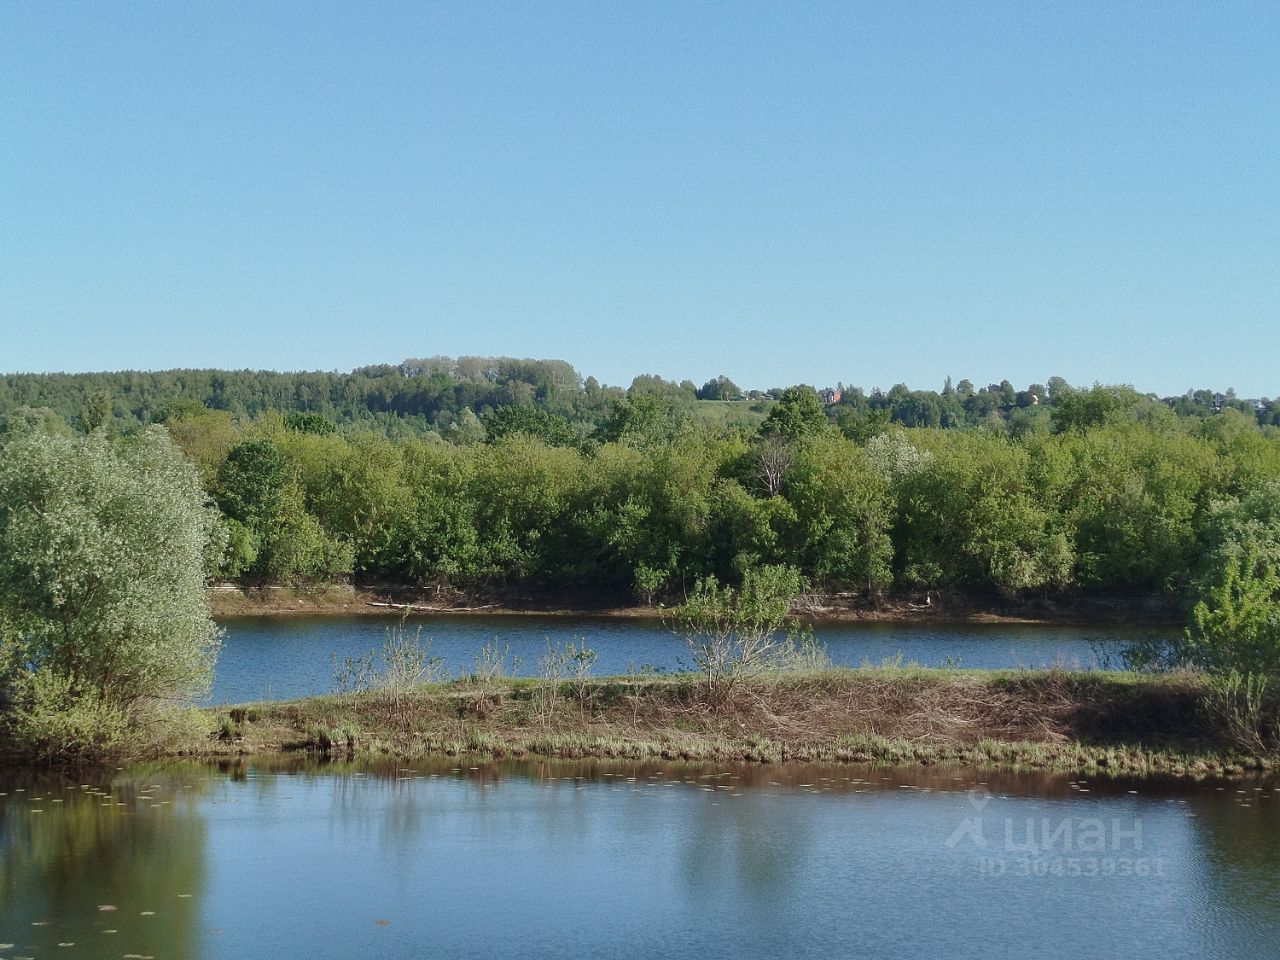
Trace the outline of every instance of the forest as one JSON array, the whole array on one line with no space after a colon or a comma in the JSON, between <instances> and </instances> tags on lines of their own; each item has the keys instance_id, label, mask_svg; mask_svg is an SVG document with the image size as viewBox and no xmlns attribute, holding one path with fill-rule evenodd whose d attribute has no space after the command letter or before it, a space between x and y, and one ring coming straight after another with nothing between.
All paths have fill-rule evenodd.
<instances>
[{"instance_id":1,"label":"forest","mask_svg":"<svg viewBox=\"0 0 1280 960\"><path fill-rule=\"evenodd\" d=\"M221 546L210 574L247 583L312 583L343 579L414 584L549 586L631 591L643 603L680 595L706 574L731 582L758 565L788 564L822 589L865 593L942 588L1015 597L1089 591L1174 591L1189 587L1251 544L1280 553L1280 431L1246 403L1224 395L1166 401L1123 387L1072 388L1059 380L1018 392L1006 384L976 390L966 381L937 393L843 391L840 402L823 404L814 388L801 386L726 402L743 393L723 376L700 388L641 377L626 392L581 381L567 363L467 359L418 361L345 375L194 373L6 377L3 431L129 435L157 419L197 468L204 490L221 515ZM703 407L751 410L742 418L698 415Z\"/></svg>"},{"instance_id":2,"label":"forest","mask_svg":"<svg viewBox=\"0 0 1280 960\"><path fill-rule=\"evenodd\" d=\"M681 416L714 428L757 426L783 389L744 390L723 374L698 385L687 379L677 383L652 375L636 376L628 388L604 385L562 360L440 356L359 368L347 373L202 370L68 374L0 374L0 417L22 408L48 409L73 425L90 406L119 431L170 420L206 409L224 411L240 421L270 412L315 414L343 427L380 431L390 437L434 435L465 442L479 434L477 420L486 413L508 407L533 407L566 420L579 437L586 439L604 423L618 399L653 396ZM970 428L999 421L1016 434L1046 426L1051 408L1072 391L1061 378L1019 389L1007 380L976 387L970 380L946 381L940 390L914 390L900 383L887 390L835 385L840 399L828 407L831 418L848 435L870 435L891 422L908 427ZM1280 426L1280 399L1242 399L1229 389L1222 393L1200 388L1175 397L1131 394L1134 401L1162 404L1180 416L1202 418L1233 408L1265 426Z\"/></svg>"}]
</instances>

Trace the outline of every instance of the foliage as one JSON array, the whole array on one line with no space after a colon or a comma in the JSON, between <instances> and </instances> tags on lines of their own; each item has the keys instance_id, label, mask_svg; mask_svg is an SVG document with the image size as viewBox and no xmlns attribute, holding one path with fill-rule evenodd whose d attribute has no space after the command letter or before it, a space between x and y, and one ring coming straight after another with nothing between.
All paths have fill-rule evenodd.
<instances>
[{"instance_id":1,"label":"foliage","mask_svg":"<svg viewBox=\"0 0 1280 960\"><path fill-rule=\"evenodd\" d=\"M783 540L785 554L819 580L844 584L862 584L873 590L887 586L892 580L893 545L890 534L894 518L889 482L860 448L841 437L823 433L799 445L794 464L786 475L783 494L793 513Z\"/></svg>"},{"instance_id":2,"label":"foliage","mask_svg":"<svg viewBox=\"0 0 1280 960\"><path fill-rule=\"evenodd\" d=\"M626 393L581 380L567 365L476 358L433 358L343 375L176 375L139 380L115 395L112 428L123 431L146 393L145 415L165 415L167 431L196 465L204 487L221 508L228 547L218 570L223 577L260 582L314 582L343 577L467 586L520 583L630 591L649 602L709 576L736 584L745 566L792 565L823 588L871 590L948 587L1018 596L1077 590L1184 590L1216 577L1226 556L1252 540L1265 552L1280 521L1280 440L1239 409L1196 396L1178 401L1192 416L1123 388L1073 389L1056 378L1020 391L1008 383L944 385L942 392L846 388L840 401L824 409L809 386L772 391L774 399L699 402L692 384L639 376ZM28 410L8 416L5 437L33 431L49 436L61 422L39 404L72 389L80 403L108 379L4 379L0 405L21 399ZM411 390L430 391L441 402L429 415L406 399ZM369 402L364 412L337 402L341 396ZM334 420L336 431L307 425Z\"/></svg>"},{"instance_id":3,"label":"foliage","mask_svg":"<svg viewBox=\"0 0 1280 960\"><path fill-rule=\"evenodd\" d=\"M333 420L320 414L312 412L291 410L284 415L284 422L287 428L299 432L320 435L326 435L336 432L337 427Z\"/></svg>"},{"instance_id":4,"label":"foliage","mask_svg":"<svg viewBox=\"0 0 1280 960\"><path fill-rule=\"evenodd\" d=\"M736 400L741 399L743 392L735 383L726 376L721 375L706 382L696 393L699 400Z\"/></svg>"},{"instance_id":5,"label":"foliage","mask_svg":"<svg viewBox=\"0 0 1280 960\"><path fill-rule=\"evenodd\" d=\"M96 696L126 705L149 697L179 697L199 693L208 683L218 635L206 609L204 575L206 554L220 533L215 512L207 508L195 471L158 427L125 442L113 443L102 432L75 438L30 434L5 443L0 461L0 609L21 662L30 670L46 670L68 683L75 696Z\"/></svg>"},{"instance_id":6,"label":"foliage","mask_svg":"<svg viewBox=\"0 0 1280 960\"><path fill-rule=\"evenodd\" d=\"M1208 564L1200 579L1200 597L1191 612L1190 622L1181 641L1170 644L1156 641L1135 645L1129 652L1129 658L1141 667L1193 666L1209 673L1209 686L1203 702L1208 715L1237 747L1261 753L1280 748L1280 623L1280 577L1275 560L1278 546L1276 525L1269 523L1275 490L1271 485L1248 496L1245 502L1216 503L1210 536L1211 546L1208 563L1220 564L1214 576Z\"/></svg>"},{"instance_id":7,"label":"foliage","mask_svg":"<svg viewBox=\"0 0 1280 960\"><path fill-rule=\"evenodd\" d=\"M333 654L333 688L336 693L365 693L377 691L394 697L402 696L415 687L424 684L439 683L448 679L448 672L441 657L431 655L432 640L423 640L420 626L411 635L406 628L407 612L394 627L388 629L386 639L380 649L371 651L358 657L345 657L341 661Z\"/></svg>"},{"instance_id":8,"label":"foliage","mask_svg":"<svg viewBox=\"0 0 1280 960\"><path fill-rule=\"evenodd\" d=\"M634 393L628 396L616 399L611 406L609 413L597 432L600 441L619 443L641 449L653 447L671 439L680 425L681 418L676 406L660 395L647 393Z\"/></svg>"},{"instance_id":9,"label":"foliage","mask_svg":"<svg viewBox=\"0 0 1280 960\"><path fill-rule=\"evenodd\" d=\"M1121 421L1132 415L1142 398L1132 387L1095 385L1088 390L1061 389L1054 399L1052 425L1055 432L1080 431Z\"/></svg>"},{"instance_id":10,"label":"foliage","mask_svg":"<svg viewBox=\"0 0 1280 960\"><path fill-rule=\"evenodd\" d=\"M1054 491L1036 486L1034 452L1001 436L961 435L940 443L898 482L897 564L904 580L923 586L946 584L973 587L993 587L1008 592L1050 589L1070 583L1073 556L1070 536L1055 505Z\"/></svg>"},{"instance_id":11,"label":"foliage","mask_svg":"<svg viewBox=\"0 0 1280 960\"><path fill-rule=\"evenodd\" d=\"M217 474L217 501L229 520L230 542L227 565L230 575L276 581L327 580L351 571L355 558L350 539L332 535L306 507L305 496L282 449L270 439L251 439L232 447ZM325 490L335 494L343 491L339 484L330 484Z\"/></svg>"},{"instance_id":12,"label":"foliage","mask_svg":"<svg viewBox=\"0 0 1280 960\"><path fill-rule=\"evenodd\" d=\"M1232 557L1227 560L1218 583L1209 587L1204 598L1195 605L1186 635L1184 659L1213 673L1236 671L1244 674L1280 678L1280 576L1273 565L1250 550L1241 558Z\"/></svg>"},{"instance_id":13,"label":"foliage","mask_svg":"<svg viewBox=\"0 0 1280 960\"><path fill-rule=\"evenodd\" d=\"M98 691L84 690L70 677L49 667L19 673L14 677L9 695L13 706L0 720L0 727L9 740L9 749L16 749L24 758L47 763L80 763L102 759L120 752L129 741L133 720L130 709Z\"/></svg>"},{"instance_id":14,"label":"foliage","mask_svg":"<svg viewBox=\"0 0 1280 960\"><path fill-rule=\"evenodd\" d=\"M789 388L783 392L760 428L763 435L775 435L793 440L819 433L827 428L828 422L816 392L813 388L801 385Z\"/></svg>"},{"instance_id":15,"label":"foliage","mask_svg":"<svg viewBox=\"0 0 1280 960\"><path fill-rule=\"evenodd\" d=\"M196 471L158 427L124 441L112 441L102 428L79 438L31 431L10 436L0 454L0 719L10 749L42 760L75 761L108 755L122 746L136 727L148 723L159 702L196 696L208 687L219 634L207 612L205 571L222 549L222 527L201 490Z\"/></svg>"},{"instance_id":16,"label":"foliage","mask_svg":"<svg viewBox=\"0 0 1280 960\"><path fill-rule=\"evenodd\" d=\"M550 446L576 446L579 439L571 424L563 417L532 406L506 406L485 412L481 419L485 429L487 442L493 443L515 434L521 434L538 439Z\"/></svg>"},{"instance_id":17,"label":"foliage","mask_svg":"<svg viewBox=\"0 0 1280 960\"><path fill-rule=\"evenodd\" d=\"M631 591L649 601L707 575L735 584L744 565L789 563L826 588L955 587L1019 596L1082 589L1184 590L1221 566L1221 554L1279 524L1275 486L1280 483L1280 443L1238 412L1201 419L1140 418L1061 432L885 426L867 437L825 427L828 415L878 417L897 391L860 397L854 389L824 414L812 390L779 391L772 422L760 429L701 425L687 387L654 378L639 378L634 395L612 403L605 427L589 438L537 405L497 408L475 424L483 444L343 429L324 435L293 430L272 413L239 422L218 411L187 411L167 424L223 510L229 543L221 574L251 581L320 581L346 575L404 582L557 584ZM971 398L1004 396L1000 385L975 390L962 384L946 397L964 415ZM1014 390L1013 410L1047 412L1048 401L1024 407ZM724 411L747 405L708 401Z\"/></svg>"},{"instance_id":18,"label":"foliage","mask_svg":"<svg viewBox=\"0 0 1280 960\"><path fill-rule=\"evenodd\" d=\"M746 569L739 588L721 585L714 576L700 579L686 601L673 612L672 628L687 641L698 670L705 675L705 692L708 704L717 709L729 706L735 689L745 680L767 671L784 669L812 661L812 634L790 617L790 607L808 584L795 568L777 565Z\"/></svg>"},{"instance_id":19,"label":"foliage","mask_svg":"<svg viewBox=\"0 0 1280 960\"><path fill-rule=\"evenodd\" d=\"M1216 727L1224 732L1228 740L1239 748L1259 755L1280 750L1280 701L1273 677L1232 670L1223 673L1211 675L1204 703L1206 711Z\"/></svg>"},{"instance_id":20,"label":"foliage","mask_svg":"<svg viewBox=\"0 0 1280 960\"><path fill-rule=\"evenodd\" d=\"M742 423L750 403L723 403L744 393L723 375L708 381L699 391L690 381L676 383L652 376L636 377L629 389L601 385L594 377L583 378L565 361L486 357L436 357L363 367L346 373L197 370L71 374L0 374L0 418L21 407L48 409L65 423L88 432L102 424L126 432L149 423L170 423L212 412L243 420L295 413L308 418L289 422L292 429L328 431L327 420L342 432L355 427L392 438L439 436L481 437L478 418L502 408L535 408L566 419L581 437L602 425L616 399L646 395L688 412L701 396L715 424ZM1149 416L1157 405L1180 417L1211 422L1231 413L1261 425L1280 425L1280 399L1247 402L1230 391L1190 390L1183 396L1158 399L1124 387L1104 386L1076 391L1058 377L1050 377L1048 387L1033 383L1020 390L1006 380L977 388L968 380L936 390L911 389L900 383L886 391L844 387L842 399L826 411L847 437L862 442L893 424L915 428L965 429L979 426L994 416L1019 434L1047 429L1060 403L1062 409L1053 424L1064 432Z\"/></svg>"}]
</instances>

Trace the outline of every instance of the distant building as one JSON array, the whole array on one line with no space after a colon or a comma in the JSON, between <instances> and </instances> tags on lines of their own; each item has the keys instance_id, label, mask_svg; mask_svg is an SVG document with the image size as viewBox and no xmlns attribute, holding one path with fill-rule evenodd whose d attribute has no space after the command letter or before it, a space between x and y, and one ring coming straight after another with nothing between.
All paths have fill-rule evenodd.
<instances>
[{"instance_id":1,"label":"distant building","mask_svg":"<svg viewBox=\"0 0 1280 960\"><path fill-rule=\"evenodd\" d=\"M833 388L826 388L818 392L821 400L825 405L829 405L837 403L841 400L842 393L839 389Z\"/></svg>"}]
</instances>

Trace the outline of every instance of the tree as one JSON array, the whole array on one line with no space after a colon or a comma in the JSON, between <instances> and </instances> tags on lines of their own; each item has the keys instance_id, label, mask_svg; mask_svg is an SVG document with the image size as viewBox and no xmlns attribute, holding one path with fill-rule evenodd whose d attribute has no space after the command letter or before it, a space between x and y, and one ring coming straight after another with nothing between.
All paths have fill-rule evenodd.
<instances>
[{"instance_id":1,"label":"tree","mask_svg":"<svg viewBox=\"0 0 1280 960\"><path fill-rule=\"evenodd\" d=\"M66 422L54 411L46 407L37 407L21 406L0 417L0 440L4 440L6 434L36 433L70 435L71 431Z\"/></svg>"},{"instance_id":2,"label":"tree","mask_svg":"<svg viewBox=\"0 0 1280 960\"><path fill-rule=\"evenodd\" d=\"M85 433L92 433L105 428L111 419L113 404L111 396L103 390L93 393L86 398L80 414L80 420L82 428Z\"/></svg>"},{"instance_id":3,"label":"tree","mask_svg":"<svg viewBox=\"0 0 1280 960\"><path fill-rule=\"evenodd\" d=\"M1143 398L1131 387L1096 384L1088 390L1077 390L1069 388L1059 388L1053 398L1052 424L1055 432L1084 431L1095 427L1131 419L1133 412ZM1052 379L1050 389L1054 389Z\"/></svg>"},{"instance_id":4,"label":"tree","mask_svg":"<svg viewBox=\"0 0 1280 960\"><path fill-rule=\"evenodd\" d=\"M485 438L485 432L483 424L471 408L467 407L461 410L456 424L450 432L450 436L453 441L461 445L469 445L481 443Z\"/></svg>"},{"instance_id":5,"label":"tree","mask_svg":"<svg viewBox=\"0 0 1280 960\"><path fill-rule=\"evenodd\" d=\"M784 495L793 512L794 522L790 524L787 556L818 579L829 583L878 589L890 584L893 547L889 533L895 516L887 478L864 451L839 435L823 434L798 445L795 462L787 475Z\"/></svg>"},{"instance_id":6,"label":"tree","mask_svg":"<svg viewBox=\"0 0 1280 960\"><path fill-rule=\"evenodd\" d=\"M480 418L485 428L486 442L491 444L509 436L519 433L538 439L550 446L577 446L578 436L565 418L531 406L504 406L487 412Z\"/></svg>"},{"instance_id":7,"label":"tree","mask_svg":"<svg viewBox=\"0 0 1280 960\"><path fill-rule=\"evenodd\" d=\"M246 440L232 448L218 475L216 500L228 519L230 544L225 572L232 577L251 576L274 581L323 579L351 572L355 557L350 541L331 537L305 507L305 496L283 451L269 439Z\"/></svg>"},{"instance_id":8,"label":"tree","mask_svg":"<svg viewBox=\"0 0 1280 960\"><path fill-rule=\"evenodd\" d=\"M821 403L814 388L804 385L799 385L784 390L761 427L761 435L775 435L794 440L826 430L828 422Z\"/></svg>"},{"instance_id":9,"label":"tree","mask_svg":"<svg viewBox=\"0 0 1280 960\"><path fill-rule=\"evenodd\" d=\"M1059 447L1071 453L1074 464L1063 492L1063 512L1078 552L1077 581L1084 587L1167 589L1185 585L1195 566L1197 550L1197 521L1202 519L1206 491L1219 467L1209 446L1179 432L1166 433L1132 423L1056 437Z\"/></svg>"},{"instance_id":10,"label":"tree","mask_svg":"<svg viewBox=\"0 0 1280 960\"><path fill-rule=\"evenodd\" d=\"M1198 596L1182 638L1170 641L1155 637L1131 643L1125 652L1129 663L1138 668L1168 668L1188 665L1204 670L1209 677L1202 703L1208 716L1217 722L1223 735L1238 746L1253 752L1270 752L1280 746L1280 483L1274 482L1250 493L1243 501L1220 502L1212 505L1205 561L1197 585Z\"/></svg>"},{"instance_id":11,"label":"tree","mask_svg":"<svg viewBox=\"0 0 1280 960\"><path fill-rule=\"evenodd\" d=\"M638 448L651 447L669 440L674 433L677 420L671 403L660 394L636 391L634 385L632 395L614 400L607 418L598 431L598 438L605 442L615 442Z\"/></svg>"},{"instance_id":12,"label":"tree","mask_svg":"<svg viewBox=\"0 0 1280 960\"><path fill-rule=\"evenodd\" d=\"M779 434L769 434L762 437L756 445L754 453L756 469L756 473L766 494L771 497L778 495L781 491L783 478L793 462L794 458L791 441Z\"/></svg>"},{"instance_id":13,"label":"tree","mask_svg":"<svg viewBox=\"0 0 1280 960\"><path fill-rule=\"evenodd\" d=\"M847 438L861 444L865 444L888 431L891 421L891 413L888 409L869 410L864 412L842 403L836 406L835 423L840 432Z\"/></svg>"},{"instance_id":14,"label":"tree","mask_svg":"<svg viewBox=\"0 0 1280 960\"><path fill-rule=\"evenodd\" d=\"M329 418L317 413L298 411L289 411L284 418L285 425L288 429L298 432L319 435L327 435L336 432L336 424Z\"/></svg>"},{"instance_id":15,"label":"tree","mask_svg":"<svg viewBox=\"0 0 1280 960\"><path fill-rule=\"evenodd\" d=\"M195 470L158 426L127 441L112 442L101 431L74 438L31 433L5 442L0 459L0 620L4 655L0 664L0 691L6 690L12 709L1 719L19 738L49 729L50 711L66 719L85 709L95 716L136 717L146 703L161 699L192 697L207 689L218 647L218 631L208 613L205 589L210 556L221 549L217 514L208 507ZM42 752L61 754L68 743L38 743ZM64 722L59 737L70 737Z\"/></svg>"},{"instance_id":16,"label":"tree","mask_svg":"<svg viewBox=\"0 0 1280 960\"><path fill-rule=\"evenodd\" d=\"M903 579L920 586L951 584L982 588L994 587L1009 593L1060 588L1069 584L1075 559L1071 539L1054 508L1053 491L1034 484L1028 450L995 434L947 434L945 441L897 482L899 513L895 538Z\"/></svg>"},{"instance_id":17,"label":"tree","mask_svg":"<svg viewBox=\"0 0 1280 960\"><path fill-rule=\"evenodd\" d=\"M244 441L232 448L219 471L217 482L217 501L223 512L231 519L250 528L262 528L280 513L284 491L289 479L286 459L280 449L268 439Z\"/></svg>"},{"instance_id":18,"label":"tree","mask_svg":"<svg viewBox=\"0 0 1280 960\"><path fill-rule=\"evenodd\" d=\"M1195 585L1196 599L1183 638L1172 643L1156 640L1135 643L1128 651L1129 658L1139 667L1193 665L1219 677L1234 674L1267 682L1280 681L1280 481L1272 481L1239 500L1221 501L1212 505L1206 531L1205 555Z\"/></svg>"},{"instance_id":19,"label":"tree","mask_svg":"<svg viewBox=\"0 0 1280 960\"><path fill-rule=\"evenodd\" d=\"M1191 624L1187 629L1182 660L1203 667L1211 673L1235 672L1272 679L1280 678L1280 575L1271 563L1261 558L1255 548L1250 548L1241 556L1228 558L1217 583L1210 585L1192 611Z\"/></svg>"},{"instance_id":20,"label":"tree","mask_svg":"<svg viewBox=\"0 0 1280 960\"><path fill-rule=\"evenodd\" d=\"M706 382L697 392L698 399L705 400L735 400L741 398L742 392L738 386L725 375L721 375Z\"/></svg>"}]
</instances>

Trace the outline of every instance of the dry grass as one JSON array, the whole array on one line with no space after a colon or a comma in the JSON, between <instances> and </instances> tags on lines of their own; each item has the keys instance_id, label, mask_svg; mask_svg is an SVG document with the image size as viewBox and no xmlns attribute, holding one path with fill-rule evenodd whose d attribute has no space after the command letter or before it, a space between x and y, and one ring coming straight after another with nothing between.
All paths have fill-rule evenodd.
<instances>
[{"instance_id":1,"label":"dry grass","mask_svg":"<svg viewBox=\"0 0 1280 960\"><path fill-rule=\"evenodd\" d=\"M428 754L710 760L932 763L941 761L1079 770L1105 768L1134 772L1205 773L1272 765L1273 759L1238 756L1199 709L1203 683L1192 676L1153 677L1057 671L995 672L880 668L769 676L742 684L730 705L713 708L706 703L696 677L616 678L559 684L511 679L423 686L391 695L377 692L262 704L224 716L220 739L188 744L185 753L201 755L311 750L337 755L382 755L406 758Z\"/></svg>"}]
</instances>

